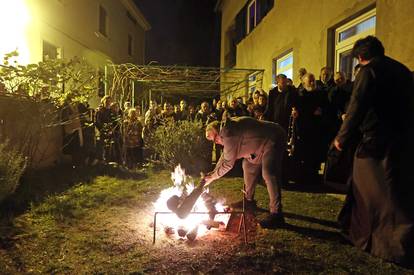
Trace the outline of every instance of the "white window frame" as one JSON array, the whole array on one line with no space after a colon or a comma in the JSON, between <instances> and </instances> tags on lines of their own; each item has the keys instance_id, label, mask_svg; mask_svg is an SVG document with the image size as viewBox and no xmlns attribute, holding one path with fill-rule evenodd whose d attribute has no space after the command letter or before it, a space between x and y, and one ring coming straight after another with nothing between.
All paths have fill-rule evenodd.
<instances>
[{"instance_id":1,"label":"white window frame","mask_svg":"<svg viewBox=\"0 0 414 275\"><path fill-rule=\"evenodd\" d=\"M249 4L247 8L247 34L248 34L256 27L257 23L257 9L256 0L252 0ZM253 4L254 6L254 22L253 27L254 28L250 29L250 8Z\"/></svg>"},{"instance_id":2,"label":"white window frame","mask_svg":"<svg viewBox=\"0 0 414 275\"><path fill-rule=\"evenodd\" d=\"M293 49L292 49L273 59L272 65L273 69L272 72L273 70L272 84L276 86L276 76L280 74L285 74L289 79L290 77L293 81L293 66L294 60ZM281 63L291 57L292 58L292 62L286 66L282 67L279 67ZM287 75L285 72L289 70L292 70L292 75Z\"/></svg>"},{"instance_id":3,"label":"white window frame","mask_svg":"<svg viewBox=\"0 0 414 275\"><path fill-rule=\"evenodd\" d=\"M360 33L354 35L342 41L339 41L339 37L340 33L361 23L362 22L367 20L376 15L376 8L369 11L354 19L339 27L335 29L335 70L338 71L340 70L340 62L339 64L341 54L346 52L352 50L354 44L357 40L365 37L369 35L375 35L376 31L376 25L372 28L366 30Z\"/></svg>"}]
</instances>

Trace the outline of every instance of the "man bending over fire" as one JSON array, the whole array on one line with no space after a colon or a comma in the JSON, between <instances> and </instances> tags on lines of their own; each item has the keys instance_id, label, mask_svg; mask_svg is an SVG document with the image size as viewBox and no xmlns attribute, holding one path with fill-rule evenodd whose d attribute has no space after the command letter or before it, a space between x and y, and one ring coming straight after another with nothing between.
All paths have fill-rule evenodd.
<instances>
[{"instance_id":1,"label":"man bending over fire","mask_svg":"<svg viewBox=\"0 0 414 275\"><path fill-rule=\"evenodd\" d=\"M253 199L254 195L256 180L261 171L264 180L266 184L270 202L269 206L270 210L270 215L260 222L261 227L266 228L273 228L284 223L284 219L282 211L281 194L281 189L280 184L281 178L282 158L286 148L286 133L282 127L275 123L266 121L259 121L253 118L247 117L240 117L236 118L230 118L221 123L215 121L207 125L206 130L206 138L211 141L224 147L223 152L214 170L207 174L204 179L206 185L223 176L233 168L234 164L237 159L243 158L242 164L244 177L245 191L245 205L247 209L253 209L257 206Z\"/></svg>"}]
</instances>

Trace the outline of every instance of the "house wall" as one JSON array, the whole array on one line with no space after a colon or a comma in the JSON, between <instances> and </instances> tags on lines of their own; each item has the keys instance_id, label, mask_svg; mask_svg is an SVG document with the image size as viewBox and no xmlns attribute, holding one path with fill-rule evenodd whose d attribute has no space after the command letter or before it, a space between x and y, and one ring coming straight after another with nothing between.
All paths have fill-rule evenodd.
<instances>
[{"instance_id":1,"label":"house wall","mask_svg":"<svg viewBox=\"0 0 414 275\"><path fill-rule=\"evenodd\" d=\"M414 33L410 30L414 29L414 18L411 14L414 10L414 1L410 0L310 0L306 1L298 0L291 0L283 1L275 0L275 5L253 31L246 36L237 46L237 59L235 68L252 68L265 69L263 87L268 92L272 79L272 60L289 50L293 49L294 62L293 67L295 85L299 82L296 72L300 67L304 67L318 77L320 68L327 65L328 55L328 32L330 28L371 6L376 6L377 11L376 36L383 42L387 55L393 57L402 62L412 70L414 69ZM237 14L247 1L225 0L221 4L222 19L221 44L221 64L224 64L224 57L228 50L227 45L226 31Z\"/></svg>"},{"instance_id":2,"label":"house wall","mask_svg":"<svg viewBox=\"0 0 414 275\"><path fill-rule=\"evenodd\" d=\"M137 24L127 17L127 12L128 7L131 13L141 13L133 8L132 0L21 0L13 0L25 4L30 16L30 21L26 28L26 45L19 45L20 47L27 46L29 52L28 59L23 63L37 63L43 60L43 40L60 49L62 53L61 57L69 59L75 56L82 56L92 65L101 69L109 61L116 63L127 63L144 64L145 33L150 27L143 17L136 18ZM58 126L44 129L40 132L36 151L33 154L32 168L40 168L50 166L62 160L62 128ZM0 112L0 120L7 123L2 125L3 132L0 136L9 137L15 144L18 138L24 136L11 122L23 120L21 118L16 120L19 115L11 112ZM99 5L103 6L107 13L107 30L108 34L106 37L99 33ZM128 33L133 37L133 55L128 55ZM13 98L2 98L0 103L7 107L10 103L17 104ZM100 99L97 94L89 102L92 107L97 107Z\"/></svg>"},{"instance_id":3,"label":"house wall","mask_svg":"<svg viewBox=\"0 0 414 275\"><path fill-rule=\"evenodd\" d=\"M93 65L102 66L109 60L115 63L131 63L142 64L144 60L145 29L139 24L134 24L126 15L127 9L120 0L116 1L112 0L52 0L48 1L28 0L33 15L32 34L30 39L31 51L31 62L35 63L42 60L42 45L43 39L57 47L62 49L63 57L68 58L75 56L85 56ZM107 37L99 33L98 29L99 15L99 6L101 5L106 9L108 22L107 26L108 32ZM128 55L128 34L132 35L134 42L134 48L132 57Z\"/></svg>"},{"instance_id":4,"label":"house wall","mask_svg":"<svg viewBox=\"0 0 414 275\"><path fill-rule=\"evenodd\" d=\"M29 168L33 169L47 167L54 165L62 159L61 147L62 149L62 128L57 122L57 117L54 116L56 109L51 105L40 103L35 103L29 100L21 99L11 96L0 95L0 143L7 142L22 153L29 158Z\"/></svg>"}]
</instances>

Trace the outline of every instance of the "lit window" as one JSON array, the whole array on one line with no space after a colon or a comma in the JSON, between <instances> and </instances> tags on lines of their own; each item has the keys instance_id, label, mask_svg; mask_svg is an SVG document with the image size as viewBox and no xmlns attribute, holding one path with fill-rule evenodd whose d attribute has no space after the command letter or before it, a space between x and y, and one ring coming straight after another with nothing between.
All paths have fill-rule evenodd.
<instances>
[{"instance_id":1,"label":"lit window","mask_svg":"<svg viewBox=\"0 0 414 275\"><path fill-rule=\"evenodd\" d=\"M376 16L374 16L370 18L353 26L352 26L345 30L339 33L339 37L338 38L339 42L343 41L355 35L357 35L371 29L374 29L376 24Z\"/></svg>"},{"instance_id":2,"label":"lit window","mask_svg":"<svg viewBox=\"0 0 414 275\"><path fill-rule=\"evenodd\" d=\"M291 51L285 54L284 54L277 58L273 60L273 71L272 84L276 85L276 76L280 74L283 74L287 76L287 78L293 79L293 51Z\"/></svg>"},{"instance_id":3,"label":"lit window","mask_svg":"<svg viewBox=\"0 0 414 275\"><path fill-rule=\"evenodd\" d=\"M129 56L133 56L133 38L129 33L128 35L128 54Z\"/></svg>"},{"instance_id":4,"label":"lit window","mask_svg":"<svg viewBox=\"0 0 414 275\"><path fill-rule=\"evenodd\" d=\"M357 60L352 57L351 52L354 44L357 40L365 37L369 35L375 35L376 21L376 9L374 9L358 17L335 29L335 70L345 73L347 79L353 80L352 72L354 67L357 63Z\"/></svg>"},{"instance_id":5,"label":"lit window","mask_svg":"<svg viewBox=\"0 0 414 275\"><path fill-rule=\"evenodd\" d=\"M99 31L102 35L107 36L107 13L105 8L101 6L99 6Z\"/></svg>"}]
</instances>

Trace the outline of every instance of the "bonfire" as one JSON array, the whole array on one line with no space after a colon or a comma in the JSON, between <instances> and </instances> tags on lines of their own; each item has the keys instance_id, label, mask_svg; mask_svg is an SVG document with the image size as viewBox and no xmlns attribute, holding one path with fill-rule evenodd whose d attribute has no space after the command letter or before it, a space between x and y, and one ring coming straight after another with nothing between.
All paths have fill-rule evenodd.
<instances>
[{"instance_id":1,"label":"bonfire","mask_svg":"<svg viewBox=\"0 0 414 275\"><path fill-rule=\"evenodd\" d=\"M230 217L230 213L226 213L228 209L223 202L217 202L214 197L209 194L209 189L199 185L202 189L201 194L197 199L188 214L184 217L178 215L170 210L167 203L172 198L184 199L195 190L194 179L186 174L179 164L171 174L171 178L173 186L163 190L154 205L154 213L161 214L154 225L154 230L156 230L155 226L161 226L168 235L178 238L186 238L192 241L196 238L208 234L212 229L219 230L225 230Z\"/></svg>"}]
</instances>

